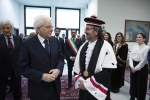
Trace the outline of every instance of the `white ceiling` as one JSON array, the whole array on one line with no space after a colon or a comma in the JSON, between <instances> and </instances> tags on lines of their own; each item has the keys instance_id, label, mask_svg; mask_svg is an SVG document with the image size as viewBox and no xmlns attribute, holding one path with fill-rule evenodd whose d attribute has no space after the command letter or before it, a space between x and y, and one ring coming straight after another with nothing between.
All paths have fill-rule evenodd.
<instances>
[{"instance_id":1,"label":"white ceiling","mask_svg":"<svg viewBox=\"0 0 150 100\"><path fill-rule=\"evenodd\" d=\"M90 0L15 0L21 4L25 5L36 6L49 6L60 7L75 8L82 8L86 7Z\"/></svg>"}]
</instances>

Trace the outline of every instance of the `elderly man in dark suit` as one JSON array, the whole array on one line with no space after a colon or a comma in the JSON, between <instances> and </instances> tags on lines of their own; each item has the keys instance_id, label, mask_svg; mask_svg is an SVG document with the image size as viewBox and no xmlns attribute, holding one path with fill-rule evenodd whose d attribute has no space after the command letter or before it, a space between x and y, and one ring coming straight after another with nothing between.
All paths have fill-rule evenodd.
<instances>
[{"instance_id":1,"label":"elderly man in dark suit","mask_svg":"<svg viewBox=\"0 0 150 100\"><path fill-rule=\"evenodd\" d=\"M0 100L5 100L6 91L7 81L9 77L10 77L12 81L13 93L13 99L16 100L21 100L21 76L18 71L18 62L20 46L21 42L21 38L13 35L12 33L13 31L13 25L11 21L7 20L3 20L2 19L0 27L1 25L2 34L0 36Z\"/></svg>"},{"instance_id":2,"label":"elderly man in dark suit","mask_svg":"<svg viewBox=\"0 0 150 100\"><path fill-rule=\"evenodd\" d=\"M68 66L68 84L66 88L66 89L70 89L71 88L72 78L72 72L75 59L77 52L79 48L82 44L82 43L81 39L77 39L76 37L77 33L77 30L75 29L71 29L71 38L70 39L66 39L65 44L65 53Z\"/></svg>"},{"instance_id":3,"label":"elderly man in dark suit","mask_svg":"<svg viewBox=\"0 0 150 100\"><path fill-rule=\"evenodd\" d=\"M60 94L61 88L60 77L62 73L64 65L64 61L63 52L60 45L59 41L55 37L51 37L53 29L53 28L50 17L49 17L45 15L38 15L40 16L36 16L33 24L35 29L38 34L34 37L26 40L22 42L21 51L20 49L19 66L19 70L21 74L27 78L28 78L28 95L30 99L31 100L60 100Z\"/></svg>"}]
</instances>

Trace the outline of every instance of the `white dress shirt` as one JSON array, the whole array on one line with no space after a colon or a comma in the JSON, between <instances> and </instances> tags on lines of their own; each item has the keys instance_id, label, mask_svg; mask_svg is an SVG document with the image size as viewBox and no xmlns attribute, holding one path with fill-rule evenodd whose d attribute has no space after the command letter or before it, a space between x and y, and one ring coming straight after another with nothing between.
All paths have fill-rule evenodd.
<instances>
[{"instance_id":1,"label":"white dress shirt","mask_svg":"<svg viewBox=\"0 0 150 100\"><path fill-rule=\"evenodd\" d=\"M54 35L56 36L55 37L59 40L59 36Z\"/></svg>"},{"instance_id":2,"label":"white dress shirt","mask_svg":"<svg viewBox=\"0 0 150 100\"><path fill-rule=\"evenodd\" d=\"M45 39L38 34L38 38L43 47L45 48L45 44L44 41ZM48 42L49 44L49 41Z\"/></svg>"},{"instance_id":3,"label":"white dress shirt","mask_svg":"<svg viewBox=\"0 0 150 100\"><path fill-rule=\"evenodd\" d=\"M137 45L133 46L133 49L132 47L129 60L129 64L131 68L134 67L135 67L136 70L139 70L144 67L144 66L147 62L147 55L149 50L149 46L148 46L144 43L141 45ZM133 61L137 61L141 63L137 64L139 65L133 66Z\"/></svg>"},{"instance_id":4,"label":"white dress shirt","mask_svg":"<svg viewBox=\"0 0 150 100\"><path fill-rule=\"evenodd\" d=\"M97 40L93 42L91 42L93 43L89 42L88 47L86 53L86 54L85 57L86 55L85 62L85 66L86 70L87 70L91 57L96 43L97 41Z\"/></svg>"}]
</instances>

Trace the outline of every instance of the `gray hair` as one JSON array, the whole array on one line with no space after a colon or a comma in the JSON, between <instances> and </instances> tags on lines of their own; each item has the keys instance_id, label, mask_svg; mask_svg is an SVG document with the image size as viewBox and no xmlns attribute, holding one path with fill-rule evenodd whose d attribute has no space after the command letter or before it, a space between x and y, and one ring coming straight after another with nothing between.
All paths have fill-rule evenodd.
<instances>
[{"instance_id":1,"label":"gray hair","mask_svg":"<svg viewBox=\"0 0 150 100\"><path fill-rule=\"evenodd\" d=\"M13 30L14 26L13 23L9 20L2 20L0 23L0 27L2 30L2 26L8 24L10 24Z\"/></svg>"},{"instance_id":2,"label":"gray hair","mask_svg":"<svg viewBox=\"0 0 150 100\"><path fill-rule=\"evenodd\" d=\"M50 20L51 22L51 18L49 16L45 15L39 15L35 17L34 20L33 25L35 30L37 30L37 27L40 27L44 24L45 20Z\"/></svg>"}]
</instances>

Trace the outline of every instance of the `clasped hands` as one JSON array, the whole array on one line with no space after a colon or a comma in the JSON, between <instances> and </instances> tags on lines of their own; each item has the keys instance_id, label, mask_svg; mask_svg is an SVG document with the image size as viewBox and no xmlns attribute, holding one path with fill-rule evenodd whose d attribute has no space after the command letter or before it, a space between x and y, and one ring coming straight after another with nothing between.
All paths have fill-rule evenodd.
<instances>
[{"instance_id":1,"label":"clasped hands","mask_svg":"<svg viewBox=\"0 0 150 100\"><path fill-rule=\"evenodd\" d=\"M46 82L50 82L55 81L55 80L58 76L60 73L61 72L57 69L53 69L48 72L50 73L44 73L42 77L42 80Z\"/></svg>"},{"instance_id":2,"label":"clasped hands","mask_svg":"<svg viewBox=\"0 0 150 100\"><path fill-rule=\"evenodd\" d=\"M133 66L131 69L132 73L135 73L137 71Z\"/></svg>"},{"instance_id":3,"label":"clasped hands","mask_svg":"<svg viewBox=\"0 0 150 100\"><path fill-rule=\"evenodd\" d=\"M70 57L71 61L75 61L75 57L73 56Z\"/></svg>"}]
</instances>

